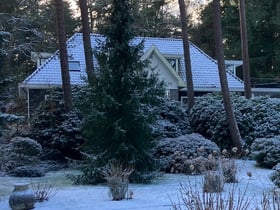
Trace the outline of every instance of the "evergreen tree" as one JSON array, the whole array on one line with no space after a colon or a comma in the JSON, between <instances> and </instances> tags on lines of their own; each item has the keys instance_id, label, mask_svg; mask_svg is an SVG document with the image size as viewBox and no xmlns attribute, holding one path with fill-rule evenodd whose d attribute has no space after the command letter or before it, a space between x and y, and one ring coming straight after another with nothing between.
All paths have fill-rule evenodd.
<instances>
[{"instance_id":1,"label":"evergreen tree","mask_svg":"<svg viewBox=\"0 0 280 210\"><path fill-rule=\"evenodd\" d=\"M86 146L87 150L92 152L103 160L105 165L110 159L116 159L126 164L133 164L136 171L144 171L151 170L149 162L149 157L147 151L152 147L151 125L154 119L154 114L153 105L159 102L159 96L163 96L164 92L163 87L163 83L158 82L156 75L150 74L144 70L147 64L143 63L140 58L143 51L143 43L133 44L133 40L135 33L133 29L132 6L129 0L112 0L110 15L106 21L106 26L103 31L105 38L105 42L100 44L95 53L99 64L97 79L93 85L92 90L83 93L81 99L81 109L86 118L84 132L87 138Z\"/></svg>"}]
</instances>

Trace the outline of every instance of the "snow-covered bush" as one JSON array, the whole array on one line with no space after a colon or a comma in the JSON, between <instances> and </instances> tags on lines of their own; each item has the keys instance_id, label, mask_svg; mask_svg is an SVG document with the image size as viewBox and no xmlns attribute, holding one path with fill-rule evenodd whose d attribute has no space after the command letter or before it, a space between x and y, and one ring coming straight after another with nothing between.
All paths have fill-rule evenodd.
<instances>
[{"instance_id":1,"label":"snow-covered bush","mask_svg":"<svg viewBox=\"0 0 280 210\"><path fill-rule=\"evenodd\" d=\"M24 165L26 166L19 166L15 168L15 169L8 173L10 176L21 177L41 177L45 176L45 170L43 168L29 165Z\"/></svg>"},{"instance_id":2,"label":"snow-covered bush","mask_svg":"<svg viewBox=\"0 0 280 210\"><path fill-rule=\"evenodd\" d=\"M273 171L270 177L270 178L274 184L278 187L280 187L280 163L277 164L277 165L272 168L276 171Z\"/></svg>"},{"instance_id":3,"label":"snow-covered bush","mask_svg":"<svg viewBox=\"0 0 280 210\"><path fill-rule=\"evenodd\" d=\"M61 92L58 91L50 93L49 98L42 102L36 111L33 115L31 123L31 137L39 142L42 146L44 151L42 155L42 159L47 159L64 160L65 157L76 158L80 158L80 152L76 149L83 144L84 140L81 133L82 123L82 118L74 111L66 113L64 110L62 96Z\"/></svg>"},{"instance_id":4,"label":"snow-covered bush","mask_svg":"<svg viewBox=\"0 0 280 210\"><path fill-rule=\"evenodd\" d=\"M9 173L15 170L17 167L22 166L29 165L33 165L33 166L39 163L39 156L41 152L41 145L37 142L29 138L17 137L13 139L12 139L10 143L6 144L0 144L0 171L1 171Z\"/></svg>"},{"instance_id":5,"label":"snow-covered bush","mask_svg":"<svg viewBox=\"0 0 280 210\"><path fill-rule=\"evenodd\" d=\"M232 143L229 129L227 121L224 107L221 95L215 94L209 94L202 97L197 98L194 106L191 111L190 117L190 121L192 129L196 132L213 141L221 148L229 149L233 146ZM250 131L252 127L251 119L244 115L234 106L234 111L237 122L242 136ZM233 97L238 97L237 95Z\"/></svg>"},{"instance_id":6,"label":"snow-covered bush","mask_svg":"<svg viewBox=\"0 0 280 210\"><path fill-rule=\"evenodd\" d=\"M20 156L26 155L29 156L39 156L42 150L42 148L40 144L34 140L27 137L16 137L12 139L10 143L12 147L14 153L18 154Z\"/></svg>"},{"instance_id":7,"label":"snow-covered bush","mask_svg":"<svg viewBox=\"0 0 280 210\"><path fill-rule=\"evenodd\" d=\"M254 139L256 140L252 143L251 150L251 154L252 156L257 162L260 166L271 168L280 162L280 136L274 136L276 137L268 138L262 138Z\"/></svg>"},{"instance_id":8,"label":"snow-covered bush","mask_svg":"<svg viewBox=\"0 0 280 210\"><path fill-rule=\"evenodd\" d=\"M153 157L160 162L161 168L162 171L174 173L193 173L189 170L191 164L199 165L201 164L195 164L196 162L200 163L204 162L203 158L195 159L198 157L202 157L207 158L209 154L213 154L213 151L218 152L219 150L218 146L214 143L206 139L198 134L192 134L188 135L184 135L179 137L173 138L165 138L157 141L155 147L152 152ZM193 159L193 162L189 162L190 159ZM201 171L197 167L197 172Z\"/></svg>"},{"instance_id":9,"label":"snow-covered bush","mask_svg":"<svg viewBox=\"0 0 280 210\"><path fill-rule=\"evenodd\" d=\"M236 95L232 95L232 104L241 135L244 141L250 146L255 139L258 138L271 137L280 134L280 129L278 129L280 125L280 100L275 98L261 97L255 97L251 99L247 99L243 96ZM221 95L217 94L210 94L197 98L192 111L191 109L190 120L191 126L194 131L215 142L222 148L230 149L232 146L228 125L226 121L226 117Z\"/></svg>"},{"instance_id":10,"label":"snow-covered bush","mask_svg":"<svg viewBox=\"0 0 280 210\"><path fill-rule=\"evenodd\" d=\"M10 126L14 124L17 125L26 118L22 117L24 116L20 116L12 114L2 113L0 111L0 142L9 142L12 137L16 134L17 130L17 126Z\"/></svg>"},{"instance_id":11,"label":"snow-covered bush","mask_svg":"<svg viewBox=\"0 0 280 210\"><path fill-rule=\"evenodd\" d=\"M278 98L260 97L255 97L248 100L243 97L239 97L234 99L235 108L239 110L242 114L244 116L249 119L250 129L242 133L242 135L246 141L249 146L256 138L267 138L275 136L280 134L280 128L279 130L280 122L280 101Z\"/></svg>"},{"instance_id":12,"label":"snow-covered bush","mask_svg":"<svg viewBox=\"0 0 280 210\"><path fill-rule=\"evenodd\" d=\"M158 139L167 138L174 138L185 134L189 134L192 133L187 112L187 108L186 105L182 105L180 102L172 100L164 100L156 109L158 114L157 119L153 127L153 134L152 132L153 137Z\"/></svg>"}]
</instances>

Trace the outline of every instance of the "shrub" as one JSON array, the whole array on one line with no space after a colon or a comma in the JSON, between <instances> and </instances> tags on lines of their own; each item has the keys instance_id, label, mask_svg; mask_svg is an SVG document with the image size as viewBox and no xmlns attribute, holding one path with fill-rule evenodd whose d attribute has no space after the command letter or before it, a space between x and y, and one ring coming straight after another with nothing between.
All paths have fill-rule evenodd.
<instances>
[{"instance_id":1,"label":"shrub","mask_svg":"<svg viewBox=\"0 0 280 210\"><path fill-rule=\"evenodd\" d=\"M12 139L10 143L8 144L0 144L0 151L1 149L0 158L0 169L5 172L13 172L17 167L27 165L33 165L33 166L39 163L39 156L41 152L41 145L35 141L29 138L17 137L13 139Z\"/></svg>"},{"instance_id":2,"label":"shrub","mask_svg":"<svg viewBox=\"0 0 280 210\"><path fill-rule=\"evenodd\" d=\"M251 154L252 156L257 162L260 166L271 168L280 162L280 136L274 136L276 137L268 138L259 138L254 141L251 147Z\"/></svg>"},{"instance_id":3,"label":"shrub","mask_svg":"<svg viewBox=\"0 0 280 210\"><path fill-rule=\"evenodd\" d=\"M12 139L10 143L13 149L13 152L19 155L20 156L39 156L42 151L42 148L40 144L34 140L27 137L16 137Z\"/></svg>"},{"instance_id":4,"label":"shrub","mask_svg":"<svg viewBox=\"0 0 280 210\"><path fill-rule=\"evenodd\" d=\"M192 133L191 128L189 123L189 119L186 106L181 104L180 102L172 100L164 100L160 105L155 107L157 111L156 121L154 125L153 126L153 130L152 134L154 138L158 139L167 138L173 138L187 134L188 134Z\"/></svg>"},{"instance_id":5,"label":"shrub","mask_svg":"<svg viewBox=\"0 0 280 210\"><path fill-rule=\"evenodd\" d=\"M195 132L199 133L204 136L204 137L213 141L221 148L230 149L233 145L231 139L230 133L223 104L221 95L215 94L209 94L204 96L197 99L195 104L191 111L190 116L191 127ZM240 111L236 109L236 106L233 106L236 119L242 136L252 128L252 124L249 118L243 115ZM238 97L237 95L232 97Z\"/></svg>"},{"instance_id":6,"label":"shrub","mask_svg":"<svg viewBox=\"0 0 280 210\"><path fill-rule=\"evenodd\" d=\"M280 101L279 99L264 97L255 97L247 100L244 96L232 95L232 103L237 123L239 127L240 133L245 143L250 146L255 139L258 138L271 137L280 134L279 125L280 127ZM233 146L230 139L231 139L224 108L221 95L217 94L209 94L197 98L195 104L190 113L190 121L193 131L199 133L205 137L215 142L220 148L229 149Z\"/></svg>"},{"instance_id":7,"label":"shrub","mask_svg":"<svg viewBox=\"0 0 280 210\"><path fill-rule=\"evenodd\" d=\"M245 197L246 189L244 192L238 191L237 193L237 189L234 185L227 193L221 192L201 192L197 189L193 187L189 184L186 185L180 184L180 191L182 203L178 204L172 203L172 209L175 210L222 210L226 209L231 210L245 210L250 209L251 199Z\"/></svg>"},{"instance_id":8,"label":"shrub","mask_svg":"<svg viewBox=\"0 0 280 210\"><path fill-rule=\"evenodd\" d=\"M274 184L278 187L280 187L280 163L277 164L277 165L272 168L276 171L273 171L270 177L270 178Z\"/></svg>"},{"instance_id":9,"label":"shrub","mask_svg":"<svg viewBox=\"0 0 280 210\"><path fill-rule=\"evenodd\" d=\"M154 159L159 161L161 166L161 170L166 172L179 173L190 173L189 167L192 163L194 165L198 165L198 167L202 167L200 164L203 158L197 158L202 157L207 158L209 154L213 154L213 151L219 152L219 149L217 145L198 134L191 134L189 135L185 135L174 138L165 138L157 141L155 147L152 151L152 156L153 154ZM198 172L201 169L196 168ZM197 162L198 164L194 163Z\"/></svg>"},{"instance_id":10,"label":"shrub","mask_svg":"<svg viewBox=\"0 0 280 210\"><path fill-rule=\"evenodd\" d=\"M24 165L26 166L19 166L14 169L11 172L7 173L11 176L20 177L41 177L45 176L45 171L44 169L39 167L30 166Z\"/></svg>"},{"instance_id":11,"label":"shrub","mask_svg":"<svg viewBox=\"0 0 280 210\"><path fill-rule=\"evenodd\" d=\"M111 161L102 171L102 173L104 177L107 181L108 187L109 185L110 190L113 200L120 200L124 199L128 190L129 178L130 174L133 172L133 168L129 166L124 166L124 165L120 163L115 161Z\"/></svg>"},{"instance_id":12,"label":"shrub","mask_svg":"<svg viewBox=\"0 0 280 210\"><path fill-rule=\"evenodd\" d=\"M223 191L224 181L224 177L223 172L222 170L218 170L212 171L214 170L209 170L208 172L207 170L204 176L203 185L203 192L210 193L212 193L217 192L215 193L221 192Z\"/></svg>"},{"instance_id":13,"label":"shrub","mask_svg":"<svg viewBox=\"0 0 280 210\"><path fill-rule=\"evenodd\" d=\"M45 183L39 183L35 185L32 185L33 193L34 191L36 201L39 202L48 201L51 197L55 196L55 195L57 191L54 184L51 184L47 182L43 182Z\"/></svg>"},{"instance_id":14,"label":"shrub","mask_svg":"<svg viewBox=\"0 0 280 210\"><path fill-rule=\"evenodd\" d=\"M219 161L221 161L221 165L224 177L224 181L227 183L234 183L238 182L236 175L237 173L237 167L234 159L223 158Z\"/></svg>"},{"instance_id":15,"label":"shrub","mask_svg":"<svg viewBox=\"0 0 280 210\"><path fill-rule=\"evenodd\" d=\"M68 157L76 159L80 159L80 153L78 149L84 142L81 131L82 127L82 118L74 111L66 113L64 109L62 98L62 93L59 91L54 91L49 93L49 98L43 101L40 105L32 117L31 126L31 134L32 138L37 140L42 146L44 151L42 159L50 159L65 160L65 157Z\"/></svg>"},{"instance_id":16,"label":"shrub","mask_svg":"<svg viewBox=\"0 0 280 210\"><path fill-rule=\"evenodd\" d=\"M0 142L4 142L8 143L14 136L18 134L18 126L20 123L24 121L25 117L12 114L2 113L0 111Z\"/></svg>"}]
</instances>

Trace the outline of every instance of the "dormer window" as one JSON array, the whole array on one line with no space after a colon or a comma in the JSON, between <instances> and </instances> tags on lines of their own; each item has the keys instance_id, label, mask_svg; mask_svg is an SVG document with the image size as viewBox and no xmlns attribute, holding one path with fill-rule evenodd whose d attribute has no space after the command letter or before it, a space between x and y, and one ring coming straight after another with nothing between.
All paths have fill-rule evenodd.
<instances>
[{"instance_id":1,"label":"dormer window","mask_svg":"<svg viewBox=\"0 0 280 210\"><path fill-rule=\"evenodd\" d=\"M181 76L180 63L180 58L178 57L166 57L167 60L171 66L178 74L179 75Z\"/></svg>"},{"instance_id":2,"label":"dormer window","mask_svg":"<svg viewBox=\"0 0 280 210\"><path fill-rule=\"evenodd\" d=\"M75 72L80 71L81 71L80 64L80 62L78 61L70 61L68 62L69 66L69 71Z\"/></svg>"}]
</instances>

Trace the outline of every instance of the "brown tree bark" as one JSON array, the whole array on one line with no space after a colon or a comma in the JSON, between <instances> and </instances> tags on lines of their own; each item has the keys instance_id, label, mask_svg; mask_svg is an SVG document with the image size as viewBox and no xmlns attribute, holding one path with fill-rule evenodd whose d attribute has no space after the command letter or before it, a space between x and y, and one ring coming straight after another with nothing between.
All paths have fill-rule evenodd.
<instances>
[{"instance_id":1,"label":"brown tree bark","mask_svg":"<svg viewBox=\"0 0 280 210\"><path fill-rule=\"evenodd\" d=\"M63 4L62 0L54 0L55 2L56 11L57 27L59 43L60 60L61 70L62 82L62 86L64 101L64 107L66 112L71 111L72 109L72 96L71 91L70 76L69 71L68 58L66 42L66 35L65 31L64 14Z\"/></svg>"},{"instance_id":2,"label":"brown tree bark","mask_svg":"<svg viewBox=\"0 0 280 210\"><path fill-rule=\"evenodd\" d=\"M219 74L220 80L223 99L224 107L226 112L227 122L228 122L231 136L233 145L238 148L238 150L241 154L242 150L241 137L240 133L235 117L232 106L232 103L229 91L227 77L225 68L224 53L222 38L221 16L220 0L213 0L214 4L214 28L215 48L215 52L218 63Z\"/></svg>"},{"instance_id":3,"label":"brown tree bark","mask_svg":"<svg viewBox=\"0 0 280 210\"><path fill-rule=\"evenodd\" d=\"M79 0L79 3L81 12L82 28L83 38L84 52L86 64L86 70L89 84L91 85L95 82L96 78L96 75L94 69L93 59L93 55L91 43L90 34L89 20L88 13L88 8L86 0Z\"/></svg>"},{"instance_id":4,"label":"brown tree bark","mask_svg":"<svg viewBox=\"0 0 280 210\"><path fill-rule=\"evenodd\" d=\"M186 10L186 6L184 0L178 0L180 9L181 25L182 30L182 34L184 53L185 65L186 77L187 89L188 103L188 107L189 111L191 110L194 104L194 91L192 75L191 61L189 43L188 34L188 30Z\"/></svg>"},{"instance_id":5,"label":"brown tree bark","mask_svg":"<svg viewBox=\"0 0 280 210\"><path fill-rule=\"evenodd\" d=\"M239 0L239 11L240 21L241 41L242 54L243 64L243 70L244 88L244 92L245 96L247 99L251 98L252 94L251 89L250 67L249 64L248 45L247 29L246 18L245 4L245 0Z\"/></svg>"}]
</instances>

